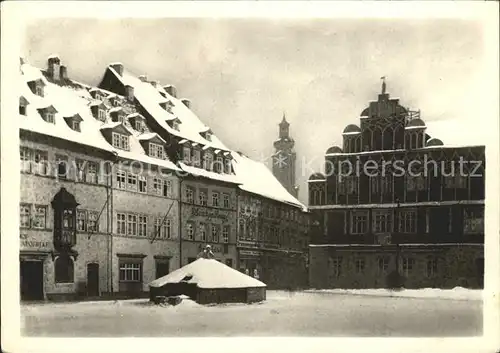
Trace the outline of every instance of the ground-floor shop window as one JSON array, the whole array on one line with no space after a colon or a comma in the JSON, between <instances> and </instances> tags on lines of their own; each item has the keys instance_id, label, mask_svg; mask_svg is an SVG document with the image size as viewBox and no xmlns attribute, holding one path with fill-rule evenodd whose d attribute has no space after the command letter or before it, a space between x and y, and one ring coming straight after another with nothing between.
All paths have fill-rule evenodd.
<instances>
[{"instance_id":1,"label":"ground-floor shop window","mask_svg":"<svg viewBox=\"0 0 500 353\"><path fill-rule=\"evenodd\" d=\"M378 269L380 274L386 274L388 270L389 264L389 257L385 256L383 256L378 258Z\"/></svg>"},{"instance_id":2,"label":"ground-floor shop window","mask_svg":"<svg viewBox=\"0 0 500 353\"><path fill-rule=\"evenodd\" d=\"M342 258L340 257L335 257L331 259L331 266L333 274L335 277L339 277L341 275L342 265Z\"/></svg>"},{"instance_id":3,"label":"ground-floor shop window","mask_svg":"<svg viewBox=\"0 0 500 353\"><path fill-rule=\"evenodd\" d=\"M363 273L365 268L365 259L363 258L359 258L355 260L356 273Z\"/></svg>"},{"instance_id":4,"label":"ground-floor shop window","mask_svg":"<svg viewBox=\"0 0 500 353\"><path fill-rule=\"evenodd\" d=\"M415 264L415 260L413 258L409 258L405 257L402 260L402 265L403 273L407 278L413 269Z\"/></svg>"},{"instance_id":5,"label":"ground-floor shop window","mask_svg":"<svg viewBox=\"0 0 500 353\"><path fill-rule=\"evenodd\" d=\"M54 265L55 271L55 283L74 283L74 263L70 256L66 255L61 255L55 259Z\"/></svg>"},{"instance_id":6,"label":"ground-floor shop window","mask_svg":"<svg viewBox=\"0 0 500 353\"><path fill-rule=\"evenodd\" d=\"M138 255L130 256L118 255L119 259L119 292L139 292L143 290L142 286L143 278L143 259L146 255Z\"/></svg>"}]
</instances>

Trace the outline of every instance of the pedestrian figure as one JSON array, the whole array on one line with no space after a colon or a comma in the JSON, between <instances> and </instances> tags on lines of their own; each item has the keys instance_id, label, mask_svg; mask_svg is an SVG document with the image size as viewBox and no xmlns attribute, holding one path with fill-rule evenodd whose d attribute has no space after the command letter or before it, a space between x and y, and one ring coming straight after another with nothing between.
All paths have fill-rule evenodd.
<instances>
[{"instance_id":1,"label":"pedestrian figure","mask_svg":"<svg viewBox=\"0 0 500 353\"><path fill-rule=\"evenodd\" d=\"M256 269L254 269L253 273L253 277L258 280L259 278L258 270Z\"/></svg>"}]
</instances>

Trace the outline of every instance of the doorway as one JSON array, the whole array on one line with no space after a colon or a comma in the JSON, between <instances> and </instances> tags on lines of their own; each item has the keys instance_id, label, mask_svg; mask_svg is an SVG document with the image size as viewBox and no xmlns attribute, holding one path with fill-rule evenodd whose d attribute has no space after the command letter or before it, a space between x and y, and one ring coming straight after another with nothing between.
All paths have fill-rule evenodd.
<instances>
[{"instance_id":1,"label":"doorway","mask_svg":"<svg viewBox=\"0 0 500 353\"><path fill-rule=\"evenodd\" d=\"M87 296L92 297L96 297L100 295L99 280L99 264L97 263L90 263L88 264L87 265Z\"/></svg>"},{"instance_id":2,"label":"doorway","mask_svg":"<svg viewBox=\"0 0 500 353\"><path fill-rule=\"evenodd\" d=\"M44 300L43 279L43 262L34 260L32 261L20 261L20 292L21 300L25 301L32 300Z\"/></svg>"},{"instance_id":3,"label":"doorway","mask_svg":"<svg viewBox=\"0 0 500 353\"><path fill-rule=\"evenodd\" d=\"M478 284L480 288L483 288L484 286L484 258L480 258L476 259L476 269Z\"/></svg>"}]
</instances>

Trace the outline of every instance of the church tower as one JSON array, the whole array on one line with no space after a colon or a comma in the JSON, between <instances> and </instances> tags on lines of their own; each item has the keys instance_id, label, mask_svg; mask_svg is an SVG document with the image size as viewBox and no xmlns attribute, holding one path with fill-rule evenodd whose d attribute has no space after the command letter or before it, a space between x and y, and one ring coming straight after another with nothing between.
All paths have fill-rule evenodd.
<instances>
[{"instance_id":1,"label":"church tower","mask_svg":"<svg viewBox=\"0 0 500 353\"><path fill-rule=\"evenodd\" d=\"M293 150L294 146L294 141L289 134L289 127L290 125L286 120L285 114L283 114L283 118L279 126L279 139L274 142L275 152L273 156L273 174L280 182L290 194L297 198L298 194L298 187L296 184L295 172L296 166L296 155Z\"/></svg>"}]
</instances>

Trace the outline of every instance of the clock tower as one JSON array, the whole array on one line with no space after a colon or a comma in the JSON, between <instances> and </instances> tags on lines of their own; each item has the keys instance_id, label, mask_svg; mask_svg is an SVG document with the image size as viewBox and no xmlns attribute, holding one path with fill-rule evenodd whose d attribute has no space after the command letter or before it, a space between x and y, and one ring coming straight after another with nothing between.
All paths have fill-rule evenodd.
<instances>
[{"instance_id":1,"label":"clock tower","mask_svg":"<svg viewBox=\"0 0 500 353\"><path fill-rule=\"evenodd\" d=\"M273 174L280 182L290 194L297 198L298 194L298 188L296 185L295 175L296 161L296 155L293 150L294 146L294 141L289 134L289 124L286 119L285 114L283 114L283 118L279 126L279 139L274 142L275 152L273 156Z\"/></svg>"}]
</instances>

